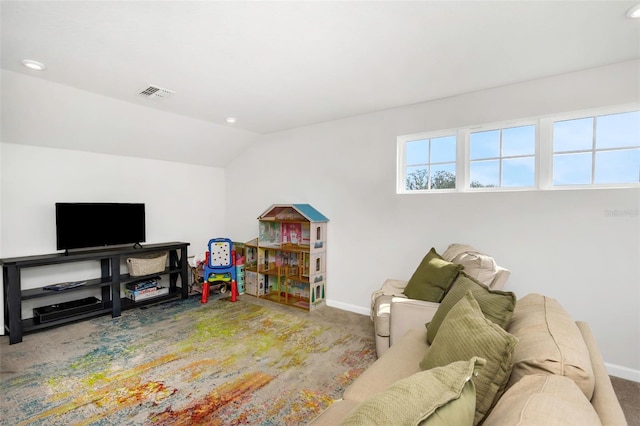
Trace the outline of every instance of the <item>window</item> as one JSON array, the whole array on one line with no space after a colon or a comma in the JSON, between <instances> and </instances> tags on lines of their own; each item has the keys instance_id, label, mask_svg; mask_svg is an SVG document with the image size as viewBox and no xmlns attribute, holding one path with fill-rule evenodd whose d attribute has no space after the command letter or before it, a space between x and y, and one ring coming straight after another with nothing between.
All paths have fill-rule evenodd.
<instances>
[{"instance_id":1,"label":"window","mask_svg":"<svg viewBox=\"0 0 640 426\"><path fill-rule=\"evenodd\" d=\"M640 182L640 111L627 112L558 121L553 122L553 185L615 184Z\"/></svg>"},{"instance_id":2,"label":"window","mask_svg":"<svg viewBox=\"0 0 640 426\"><path fill-rule=\"evenodd\" d=\"M636 105L598 110L594 113L584 112L495 124L398 137L398 193L484 191L549 189L572 187L626 187L640 185L640 111Z\"/></svg>"},{"instance_id":3,"label":"window","mask_svg":"<svg viewBox=\"0 0 640 426\"><path fill-rule=\"evenodd\" d=\"M429 190L452 189L456 187L456 134L444 136L406 141L405 150L405 162L406 166L404 178L406 190Z\"/></svg>"},{"instance_id":4,"label":"window","mask_svg":"<svg viewBox=\"0 0 640 426\"><path fill-rule=\"evenodd\" d=\"M469 141L470 159L469 166L470 188L499 187L533 187L535 183L535 163L536 125L527 125L515 127L475 132L470 133Z\"/></svg>"}]
</instances>

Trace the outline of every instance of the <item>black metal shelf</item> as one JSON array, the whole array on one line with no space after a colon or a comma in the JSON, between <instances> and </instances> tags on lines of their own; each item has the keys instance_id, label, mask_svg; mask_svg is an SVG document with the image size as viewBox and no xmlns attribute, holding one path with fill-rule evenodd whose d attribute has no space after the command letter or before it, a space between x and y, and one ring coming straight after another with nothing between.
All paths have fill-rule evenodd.
<instances>
[{"instance_id":1,"label":"black metal shelf","mask_svg":"<svg viewBox=\"0 0 640 426\"><path fill-rule=\"evenodd\" d=\"M121 315L121 310L133 308L178 298L187 299L189 290L187 258L187 248L190 243L178 242L151 244L140 247L112 247L93 250L83 250L64 253L0 259L3 271L3 287L5 318L5 328L9 335L10 344L21 343L23 333L48 328L107 314L117 317ZM101 277L87 279L83 285L59 291L39 288L21 290L21 270L27 268L78 262L99 260L101 267ZM84 290L99 288L101 292L101 302L87 307L88 312L80 309L76 313L67 317L41 322L36 318L22 319L22 302L26 300L43 299L56 295L68 294ZM120 274L120 265L125 258L159 251L167 251L169 255L168 267L158 273L142 276L132 276L128 274ZM169 276L169 294L134 302L121 296L121 284L165 275Z\"/></svg>"},{"instance_id":2,"label":"black metal shelf","mask_svg":"<svg viewBox=\"0 0 640 426\"><path fill-rule=\"evenodd\" d=\"M34 299L44 297L48 297L56 295L66 294L90 288L109 286L113 283L111 277L107 277L103 278L99 278L84 280L86 283L80 286L66 289L64 290L50 290L42 288L36 288L21 291L21 299L24 300Z\"/></svg>"},{"instance_id":3,"label":"black metal shelf","mask_svg":"<svg viewBox=\"0 0 640 426\"><path fill-rule=\"evenodd\" d=\"M128 298L121 298L121 309L126 310L135 308L147 305L154 304L171 300L176 299L181 297L181 288L177 288L177 291L166 294L160 296L152 297L139 301L134 301Z\"/></svg>"}]
</instances>

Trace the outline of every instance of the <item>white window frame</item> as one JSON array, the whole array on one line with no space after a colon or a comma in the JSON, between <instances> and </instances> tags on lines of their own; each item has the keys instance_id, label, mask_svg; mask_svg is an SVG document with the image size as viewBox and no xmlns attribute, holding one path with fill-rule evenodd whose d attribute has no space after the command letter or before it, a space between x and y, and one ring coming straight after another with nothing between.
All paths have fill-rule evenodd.
<instances>
[{"instance_id":1,"label":"white window frame","mask_svg":"<svg viewBox=\"0 0 640 426\"><path fill-rule=\"evenodd\" d=\"M397 193L405 193L409 194L422 193L445 193L458 192L459 183L458 178L460 164L459 159L460 152L459 151L460 145L459 140L459 130L444 130L432 132L428 132L399 136L397 139L397 165ZM456 158L455 163L456 167L456 188L442 189L406 190L406 170L407 166L406 161L406 143L426 139L433 139L441 137L453 136L456 135Z\"/></svg>"},{"instance_id":2,"label":"white window frame","mask_svg":"<svg viewBox=\"0 0 640 426\"><path fill-rule=\"evenodd\" d=\"M539 125L538 120L529 119L525 120L510 121L467 128L463 130L464 140L463 146L465 150L463 168L464 166L464 192L485 192L508 191L533 190L537 189L537 185L539 172L539 155L538 151L539 143ZM470 156L470 137L472 133L496 130L501 130L518 127L531 126L532 124L535 128L535 145L533 154L534 160L534 182L532 186L504 187L505 186L472 188L471 189L470 172L471 161ZM512 157L504 157L501 152L497 158L500 162L500 173L502 176L502 161ZM503 180L501 175L500 180Z\"/></svg>"},{"instance_id":3,"label":"white window frame","mask_svg":"<svg viewBox=\"0 0 640 426\"><path fill-rule=\"evenodd\" d=\"M555 122L585 118L590 118L636 111L640 109L640 105L624 105L605 108L560 114L545 118L545 123L548 127L548 151L546 154L548 159L549 167L547 179L543 188L556 190L571 189L587 189L610 188L616 188L639 187L640 183L605 183L601 184L595 183L581 184L553 185L553 126ZM593 152L605 151L596 149ZM595 164L592 163L592 169Z\"/></svg>"},{"instance_id":4,"label":"white window frame","mask_svg":"<svg viewBox=\"0 0 640 426\"><path fill-rule=\"evenodd\" d=\"M553 123L560 121L594 117L640 110L640 104L634 103L614 106L597 108L552 115L498 122L460 128L416 133L397 137L397 161L396 190L397 194L432 194L470 192L499 192L552 190L556 191L582 189L621 188L627 188L640 187L640 183L595 184L553 185ZM500 187L470 188L470 133L524 126L535 125L536 129L535 160L535 170L534 185L526 187ZM405 146L406 142L455 135L456 135L456 187L452 189L439 189L409 190L405 189L406 175L406 155Z\"/></svg>"}]
</instances>

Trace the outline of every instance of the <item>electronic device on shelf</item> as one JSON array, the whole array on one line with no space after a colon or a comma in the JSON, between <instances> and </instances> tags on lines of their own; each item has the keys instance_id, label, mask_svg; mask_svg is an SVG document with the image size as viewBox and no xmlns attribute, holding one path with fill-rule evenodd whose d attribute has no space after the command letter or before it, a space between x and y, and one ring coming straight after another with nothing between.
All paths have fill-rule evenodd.
<instances>
[{"instance_id":1,"label":"electronic device on shelf","mask_svg":"<svg viewBox=\"0 0 640 426\"><path fill-rule=\"evenodd\" d=\"M145 216L145 203L75 203L59 202L55 204L56 216L56 249L65 250L127 244L134 244L138 246L146 240Z\"/></svg>"}]
</instances>

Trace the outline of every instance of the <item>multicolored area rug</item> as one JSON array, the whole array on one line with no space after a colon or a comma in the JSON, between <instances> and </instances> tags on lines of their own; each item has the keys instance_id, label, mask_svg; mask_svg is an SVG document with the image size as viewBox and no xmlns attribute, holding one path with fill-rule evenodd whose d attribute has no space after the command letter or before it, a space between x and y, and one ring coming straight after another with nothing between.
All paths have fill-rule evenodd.
<instances>
[{"instance_id":1,"label":"multicolored area rug","mask_svg":"<svg viewBox=\"0 0 640 426\"><path fill-rule=\"evenodd\" d=\"M90 321L91 332L81 336L68 335L68 341L50 350L68 352L66 360L35 365L11 373L11 357L29 357L34 355L17 350L3 356L1 425L233 425L237 424L278 425L305 424L342 395L344 389L375 360L373 340L351 334L347 328L317 323L304 316L250 302L243 295L235 303L222 299L202 305L195 298L125 312L121 318L100 317Z\"/></svg>"}]
</instances>

